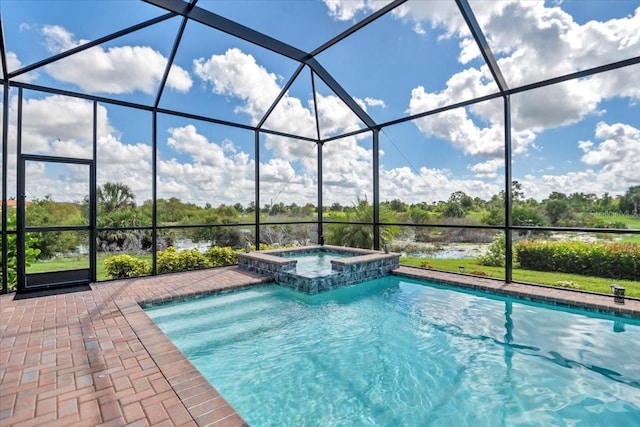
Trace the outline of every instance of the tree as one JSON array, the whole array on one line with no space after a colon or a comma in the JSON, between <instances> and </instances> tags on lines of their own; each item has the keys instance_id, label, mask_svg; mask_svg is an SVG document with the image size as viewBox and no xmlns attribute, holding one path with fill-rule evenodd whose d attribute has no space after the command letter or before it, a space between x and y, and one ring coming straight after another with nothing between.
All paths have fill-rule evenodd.
<instances>
[{"instance_id":1,"label":"tree","mask_svg":"<svg viewBox=\"0 0 640 427\"><path fill-rule=\"evenodd\" d=\"M521 203L525 200L524 196L524 192L522 189L522 185L519 181L515 180L514 180L511 185L512 199L513 204Z\"/></svg>"},{"instance_id":2,"label":"tree","mask_svg":"<svg viewBox=\"0 0 640 427\"><path fill-rule=\"evenodd\" d=\"M302 208L301 213L303 217L307 217L313 215L316 211L316 206L311 203L306 203Z\"/></svg>"},{"instance_id":3,"label":"tree","mask_svg":"<svg viewBox=\"0 0 640 427\"><path fill-rule=\"evenodd\" d=\"M614 200L608 192L605 192L598 202L598 206L600 210L605 211L605 212L611 209L613 204L613 200Z\"/></svg>"},{"instance_id":4,"label":"tree","mask_svg":"<svg viewBox=\"0 0 640 427\"><path fill-rule=\"evenodd\" d=\"M455 218L463 218L466 214L469 209L473 206L473 199L465 193L461 191L457 191L452 193L446 203L444 203L444 208L442 212L442 217Z\"/></svg>"},{"instance_id":5,"label":"tree","mask_svg":"<svg viewBox=\"0 0 640 427\"><path fill-rule=\"evenodd\" d=\"M282 215L286 213L287 213L287 208L284 204L283 202L278 202L280 203L272 204L270 210L269 215L272 216Z\"/></svg>"},{"instance_id":6,"label":"tree","mask_svg":"<svg viewBox=\"0 0 640 427\"><path fill-rule=\"evenodd\" d=\"M25 216L27 226L51 226L84 225L88 223L87 217L83 215L83 210L80 204L68 202L57 202L52 200L50 196L47 196L43 199L34 200L26 207ZM38 257L41 259L48 259L59 253L66 254L73 250L80 244L82 233L71 231L48 231L42 232L32 233L37 241L33 246L40 250Z\"/></svg>"},{"instance_id":7,"label":"tree","mask_svg":"<svg viewBox=\"0 0 640 427\"><path fill-rule=\"evenodd\" d=\"M634 186L629 188L624 195L620 200L619 207L620 211L625 214L632 215L640 215L640 185L638 186Z\"/></svg>"},{"instance_id":8,"label":"tree","mask_svg":"<svg viewBox=\"0 0 640 427\"><path fill-rule=\"evenodd\" d=\"M597 197L591 193L587 194L581 192L577 193L572 193L568 196L568 200L572 211L576 213L580 213L587 212L595 210Z\"/></svg>"},{"instance_id":9,"label":"tree","mask_svg":"<svg viewBox=\"0 0 640 427\"><path fill-rule=\"evenodd\" d=\"M335 212L339 212L343 210L343 207L337 202L335 202L331 205L330 210L330 211Z\"/></svg>"},{"instance_id":10,"label":"tree","mask_svg":"<svg viewBox=\"0 0 640 427\"><path fill-rule=\"evenodd\" d=\"M100 212L105 214L125 208L131 208L135 206L135 196L130 188L126 184L115 182L117 183L106 182L103 186L98 188L96 193L98 206Z\"/></svg>"},{"instance_id":11,"label":"tree","mask_svg":"<svg viewBox=\"0 0 640 427\"><path fill-rule=\"evenodd\" d=\"M402 201L398 199L395 199L390 202L389 203L389 208L394 211L397 212L405 212L407 209L407 204Z\"/></svg>"},{"instance_id":12,"label":"tree","mask_svg":"<svg viewBox=\"0 0 640 427\"><path fill-rule=\"evenodd\" d=\"M462 208L466 210L470 209L473 205L473 199L462 191L457 191L452 193L448 201L450 203L459 203Z\"/></svg>"},{"instance_id":13,"label":"tree","mask_svg":"<svg viewBox=\"0 0 640 427\"><path fill-rule=\"evenodd\" d=\"M15 233L7 234L7 287L8 291L12 291L16 290L17 282L17 273L18 269L17 260L17 236ZM31 263L36 261L37 258L40 253L40 249L36 248L38 241L33 235L33 233L25 233L25 266L29 267ZM8 214L7 221L7 229L16 229L16 213L15 212ZM2 261L2 253L0 250L0 264Z\"/></svg>"},{"instance_id":14,"label":"tree","mask_svg":"<svg viewBox=\"0 0 640 427\"><path fill-rule=\"evenodd\" d=\"M466 213L464 209L460 203L454 202L447 202L444 210L442 213L442 217L457 218L463 218Z\"/></svg>"},{"instance_id":15,"label":"tree","mask_svg":"<svg viewBox=\"0 0 640 427\"><path fill-rule=\"evenodd\" d=\"M353 207L346 212L345 221L351 223L337 224L329 224L327 228L327 243L336 245L370 249L374 247L373 225L374 221L373 212L373 206L368 203L367 199L361 199L358 197ZM380 240L383 242L391 242L393 238L398 232L398 226L384 226L380 228ZM381 206L379 212L380 222L385 223L390 223L394 222L395 216L393 211L386 207Z\"/></svg>"},{"instance_id":16,"label":"tree","mask_svg":"<svg viewBox=\"0 0 640 427\"><path fill-rule=\"evenodd\" d=\"M233 205L234 209L236 210L238 214L242 214L244 212L244 208L242 204L238 202Z\"/></svg>"},{"instance_id":17,"label":"tree","mask_svg":"<svg viewBox=\"0 0 640 427\"><path fill-rule=\"evenodd\" d=\"M550 221L551 225L555 226L559 225L560 221L566 218L570 218L569 206L569 202L565 199L551 199L546 201L544 205L545 212Z\"/></svg>"},{"instance_id":18,"label":"tree","mask_svg":"<svg viewBox=\"0 0 640 427\"><path fill-rule=\"evenodd\" d=\"M519 226L544 226L545 222L542 216L535 210L527 207L520 206L516 206L512 208L512 225Z\"/></svg>"}]
</instances>

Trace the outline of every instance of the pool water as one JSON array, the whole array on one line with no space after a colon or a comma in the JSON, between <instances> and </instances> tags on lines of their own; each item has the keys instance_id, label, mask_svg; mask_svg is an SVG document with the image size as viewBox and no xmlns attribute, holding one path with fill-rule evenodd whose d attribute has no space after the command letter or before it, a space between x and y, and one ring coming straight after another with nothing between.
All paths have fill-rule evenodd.
<instances>
[{"instance_id":1,"label":"pool water","mask_svg":"<svg viewBox=\"0 0 640 427\"><path fill-rule=\"evenodd\" d=\"M149 307L147 313L251 426L567 426L632 426L640 421L640 321L558 309L532 303L431 285L395 276L387 277L315 295L306 295L276 285L264 286L198 299Z\"/></svg>"},{"instance_id":2,"label":"pool water","mask_svg":"<svg viewBox=\"0 0 640 427\"><path fill-rule=\"evenodd\" d=\"M331 260L345 258L353 256L354 254L325 251L320 252L299 254L294 253L292 254L282 255L286 258L292 258L297 260L296 269L296 273L308 277L323 276L331 273L332 269Z\"/></svg>"}]
</instances>

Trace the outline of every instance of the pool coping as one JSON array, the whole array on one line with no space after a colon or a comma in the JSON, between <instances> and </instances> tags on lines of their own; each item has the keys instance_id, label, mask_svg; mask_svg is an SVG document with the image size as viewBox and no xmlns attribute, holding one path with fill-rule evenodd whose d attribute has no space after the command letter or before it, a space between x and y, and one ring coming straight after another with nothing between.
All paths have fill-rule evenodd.
<instances>
[{"instance_id":1,"label":"pool coping","mask_svg":"<svg viewBox=\"0 0 640 427\"><path fill-rule=\"evenodd\" d=\"M316 294L387 276L389 272L399 267L400 263L400 254L383 251L360 249L328 245L310 245L301 247L273 249L266 251L238 253L238 265L240 269L260 274L273 275L280 285L307 294ZM325 253L343 254L347 256L330 259L330 269L324 268L320 271L298 271L298 261L302 256L318 254Z\"/></svg>"},{"instance_id":2,"label":"pool coping","mask_svg":"<svg viewBox=\"0 0 640 427\"><path fill-rule=\"evenodd\" d=\"M309 245L309 246L286 248L281 248L241 253L238 254L241 268L243 259L252 259L265 261L283 267L296 263L295 259L272 254L277 253L292 253L299 252L304 253L321 250L322 251L331 251L343 253L352 253L355 255L349 257L334 259L331 262L339 265L346 266L354 264L359 262L377 259L389 259L395 257L399 257L399 253L387 253L379 251L330 245Z\"/></svg>"},{"instance_id":3,"label":"pool coping","mask_svg":"<svg viewBox=\"0 0 640 427\"><path fill-rule=\"evenodd\" d=\"M63 426L153 425L158 426L247 426L246 422L185 357L144 311L143 305L193 298L273 283L273 277L249 273L235 266L92 284L92 291L14 301L12 294L0 295L0 390L0 423L4 426L29 426L34 425ZM402 266L390 274L527 300L584 309L612 315L640 318L640 299L626 298L624 304L615 304L613 296L564 289L505 282L501 280Z\"/></svg>"},{"instance_id":4,"label":"pool coping","mask_svg":"<svg viewBox=\"0 0 640 427\"><path fill-rule=\"evenodd\" d=\"M402 276L415 279L426 280L440 284L465 289L470 289L496 295L511 297L528 301L544 303L564 307L576 308L603 314L636 319L640 319L640 299L625 296L623 304L617 301L615 296L582 291L581 290L562 288L542 285L513 282L508 283L503 280L490 278L425 269L414 267L403 266L391 272L392 275Z\"/></svg>"}]
</instances>

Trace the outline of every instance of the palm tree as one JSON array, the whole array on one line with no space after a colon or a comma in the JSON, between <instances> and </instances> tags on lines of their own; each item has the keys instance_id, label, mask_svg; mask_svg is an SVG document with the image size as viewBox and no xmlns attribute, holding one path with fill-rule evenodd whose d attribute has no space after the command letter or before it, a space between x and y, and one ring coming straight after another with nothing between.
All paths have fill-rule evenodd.
<instances>
[{"instance_id":1,"label":"palm tree","mask_svg":"<svg viewBox=\"0 0 640 427\"><path fill-rule=\"evenodd\" d=\"M108 182L102 185L104 186L98 188L96 193L98 205L102 214L106 214L126 208L135 206L135 196L130 188L126 184L120 183L114 183Z\"/></svg>"},{"instance_id":2,"label":"palm tree","mask_svg":"<svg viewBox=\"0 0 640 427\"><path fill-rule=\"evenodd\" d=\"M366 199L361 199L358 197L353 208L347 210L345 216L345 221L350 223L338 224L329 224L327 231L328 237L327 242L334 245L345 246L368 249L372 249L374 245L373 226L374 221L373 206ZM392 238L397 232L397 226L384 226L380 228L380 238L381 242L391 242ZM393 223L395 219L393 211L385 206L381 206L379 214L381 223Z\"/></svg>"}]
</instances>

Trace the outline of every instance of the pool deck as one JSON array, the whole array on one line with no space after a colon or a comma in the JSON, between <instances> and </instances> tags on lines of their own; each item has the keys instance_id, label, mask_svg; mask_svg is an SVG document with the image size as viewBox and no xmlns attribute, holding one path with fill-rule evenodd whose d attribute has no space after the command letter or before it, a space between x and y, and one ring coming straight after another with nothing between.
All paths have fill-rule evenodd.
<instances>
[{"instance_id":1,"label":"pool deck","mask_svg":"<svg viewBox=\"0 0 640 427\"><path fill-rule=\"evenodd\" d=\"M272 278L241 270L236 267L214 269L94 284L92 291L88 291L13 301L14 294L0 295L0 423L3 427L16 426L243 426L245 422L144 313L139 304L156 302L217 292L271 282ZM436 281L500 294L640 317L640 299L626 299L624 304L616 303L612 297L555 288L506 283L495 280L400 266L393 274Z\"/></svg>"}]
</instances>

